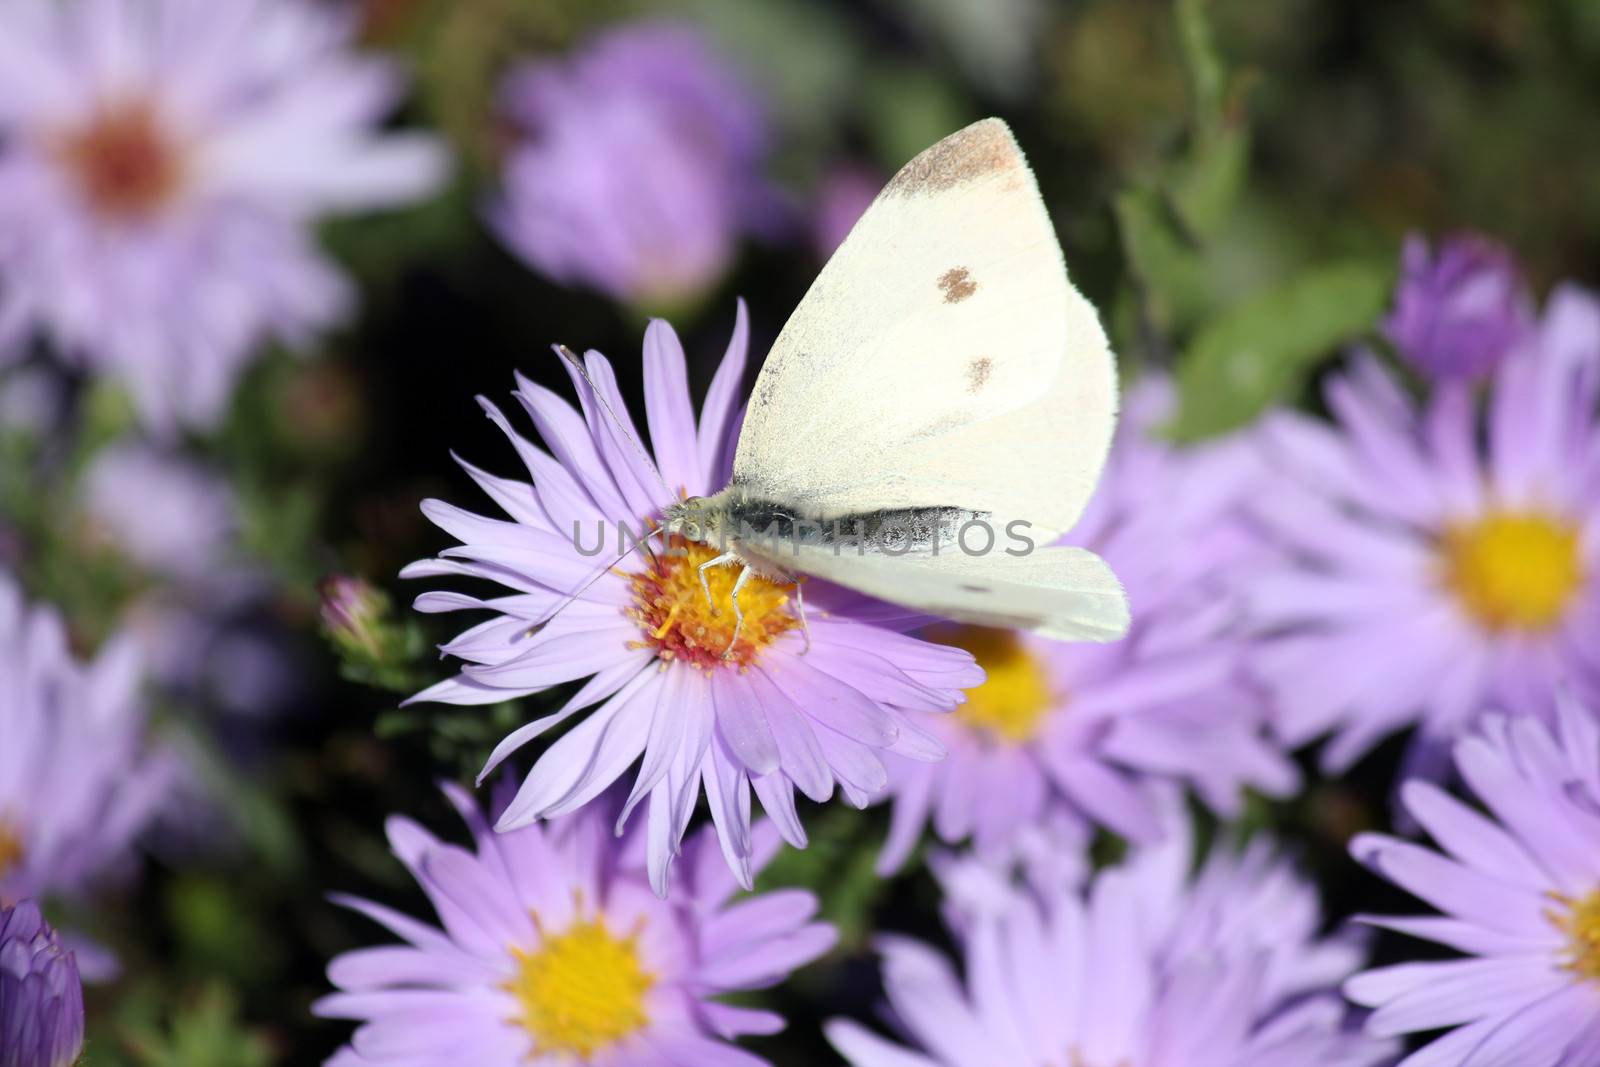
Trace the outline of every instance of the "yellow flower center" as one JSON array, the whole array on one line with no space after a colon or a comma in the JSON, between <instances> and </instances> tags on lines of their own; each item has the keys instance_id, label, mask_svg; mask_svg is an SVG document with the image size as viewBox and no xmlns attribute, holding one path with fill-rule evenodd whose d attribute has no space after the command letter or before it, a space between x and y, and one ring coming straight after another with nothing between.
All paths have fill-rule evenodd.
<instances>
[{"instance_id":1,"label":"yellow flower center","mask_svg":"<svg viewBox=\"0 0 1600 1067\"><path fill-rule=\"evenodd\" d=\"M1441 543L1445 581L1471 617L1488 630L1541 631L1557 625L1583 581L1578 528L1558 518L1534 512L1492 512L1476 522L1448 529Z\"/></svg>"},{"instance_id":2,"label":"yellow flower center","mask_svg":"<svg viewBox=\"0 0 1600 1067\"><path fill-rule=\"evenodd\" d=\"M601 918L576 923L557 936L544 936L538 949L530 954L512 948L520 972L506 986L522 1007L519 1021L534 1039L537 1054L567 1054L586 1059L643 1028L649 1022L643 1002L655 979L641 967L636 946L637 934L620 939L607 929Z\"/></svg>"},{"instance_id":3,"label":"yellow flower center","mask_svg":"<svg viewBox=\"0 0 1600 1067\"><path fill-rule=\"evenodd\" d=\"M639 644L654 648L662 660L682 660L706 670L719 665L748 666L775 638L799 625L798 617L787 607L792 586L752 574L739 591L739 605L744 620L734 641L736 621L731 594L742 568L740 564L715 566L704 571L711 598L708 602L699 567L719 554L715 548L674 536L641 573L630 576L634 603L628 614L638 623L644 637Z\"/></svg>"},{"instance_id":4,"label":"yellow flower center","mask_svg":"<svg viewBox=\"0 0 1600 1067\"><path fill-rule=\"evenodd\" d=\"M16 830L5 818L0 817L0 881L4 880L11 872L21 866L25 853L20 831Z\"/></svg>"},{"instance_id":5,"label":"yellow flower center","mask_svg":"<svg viewBox=\"0 0 1600 1067\"><path fill-rule=\"evenodd\" d=\"M957 708L956 719L994 739L1013 744L1025 743L1035 737L1047 712L1059 702L1043 664L1012 631L974 627L956 627L934 630L934 640L963 648L972 653L987 675L985 682L967 692L967 702Z\"/></svg>"},{"instance_id":6,"label":"yellow flower center","mask_svg":"<svg viewBox=\"0 0 1600 1067\"><path fill-rule=\"evenodd\" d=\"M104 218L116 222L128 222L150 217L170 200L181 184L181 155L162 128L153 110L144 102L134 101L103 108L89 123L61 139L57 152L89 205Z\"/></svg>"},{"instance_id":7,"label":"yellow flower center","mask_svg":"<svg viewBox=\"0 0 1600 1067\"><path fill-rule=\"evenodd\" d=\"M1568 942L1562 957L1562 966L1583 978L1600 980L1600 889L1579 900L1557 893L1549 894L1564 910L1547 910L1546 915L1554 925L1567 935Z\"/></svg>"}]
</instances>

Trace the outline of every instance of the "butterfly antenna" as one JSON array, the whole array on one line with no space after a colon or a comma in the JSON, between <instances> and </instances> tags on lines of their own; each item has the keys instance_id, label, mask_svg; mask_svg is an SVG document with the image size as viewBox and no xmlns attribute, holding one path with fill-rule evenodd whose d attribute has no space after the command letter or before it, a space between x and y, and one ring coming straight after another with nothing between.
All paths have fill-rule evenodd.
<instances>
[{"instance_id":1,"label":"butterfly antenna","mask_svg":"<svg viewBox=\"0 0 1600 1067\"><path fill-rule=\"evenodd\" d=\"M656 563L656 558L648 543L651 538L664 532L667 527L658 525L641 538L635 539L632 545L583 582L579 588L567 596L547 614L533 623L533 627L541 627L546 625L578 599L603 577L630 555L642 547L651 554L652 561Z\"/></svg>"},{"instance_id":2,"label":"butterfly antenna","mask_svg":"<svg viewBox=\"0 0 1600 1067\"><path fill-rule=\"evenodd\" d=\"M570 363L589 386L596 401L623 437L627 440L646 467L655 477L669 498L676 498L679 494L666 483L654 461L622 420L609 404L584 365L573 351L563 344L556 344L555 350Z\"/></svg>"}]
</instances>

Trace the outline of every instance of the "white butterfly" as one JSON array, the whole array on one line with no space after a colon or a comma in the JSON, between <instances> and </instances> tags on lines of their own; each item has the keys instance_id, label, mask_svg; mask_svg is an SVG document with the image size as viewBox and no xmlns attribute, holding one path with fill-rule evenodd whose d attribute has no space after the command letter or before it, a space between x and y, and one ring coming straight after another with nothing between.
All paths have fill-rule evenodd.
<instances>
[{"instance_id":1,"label":"white butterfly","mask_svg":"<svg viewBox=\"0 0 1600 1067\"><path fill-rule=\"evenodd\" d=\"M667 509L665 529L726 549L703 567L742 564L732 603L742 625L737 590L752 573L777 578L806 573L923 612L976 624L1023 629L1065 640L1108 641L1125 634L1130 616L1120 584L1103 560L1083 548L1047 546L1074 524L1093 491L1110 445L1116 410L1116 366L1095 311L1068 281L1062 253L1031 172L1008 126L992 117L952 134L911 161L883 189L820 274L780 334L758 378L738 441L731 482L714 496L691 498ZM1022 555L1004 532L1023 529L1036 547ZM989 551L972 554L989 539L981 528L959 539L967 522L995 532Z\"/></svg>"}]
</instances>

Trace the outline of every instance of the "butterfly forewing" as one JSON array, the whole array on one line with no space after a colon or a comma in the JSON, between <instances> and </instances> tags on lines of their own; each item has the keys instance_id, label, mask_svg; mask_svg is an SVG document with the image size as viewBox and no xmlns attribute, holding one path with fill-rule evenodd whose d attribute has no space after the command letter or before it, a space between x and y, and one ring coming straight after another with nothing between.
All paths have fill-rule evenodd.
<instances>
[{"instance_id":1,"label":"butterfly forewing","mask_svg":"<svg viewBox=\"0 0 1600 1067\"><path fill-rule=\"evenodd\" d=\"M896 508L953 507L991 515L998 522L1025 518L1046 538L1069 528L1088 499L1104 460L1116 414L1113 360L1093 308L1069 285L1060 249L1032 175L1007 126L991 118L957 132L911 161L891 180L831 259L781 333L755 385L735 457L734 486L819 519Z\"/></svg>"}]
</instances>

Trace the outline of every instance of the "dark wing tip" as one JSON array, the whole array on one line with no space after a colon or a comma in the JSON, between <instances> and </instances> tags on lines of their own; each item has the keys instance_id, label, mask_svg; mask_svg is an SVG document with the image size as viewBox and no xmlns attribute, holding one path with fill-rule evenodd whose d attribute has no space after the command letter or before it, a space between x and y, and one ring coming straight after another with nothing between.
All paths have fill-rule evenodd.
<instances>
[{"instance_id":1,"label":"dark wing tip","mask_svg":"<svg viewBox=\"0 0 1600 1067\"><path fill-rule=\"evenodd\" d=\"M1023 155L1009 127L1000 119L991 117L981 120L951 134L924 151L904 166L885 187L884 196L908 196L940 191L993 174L1026 168Z\"/></svg>"}]
</instances>

